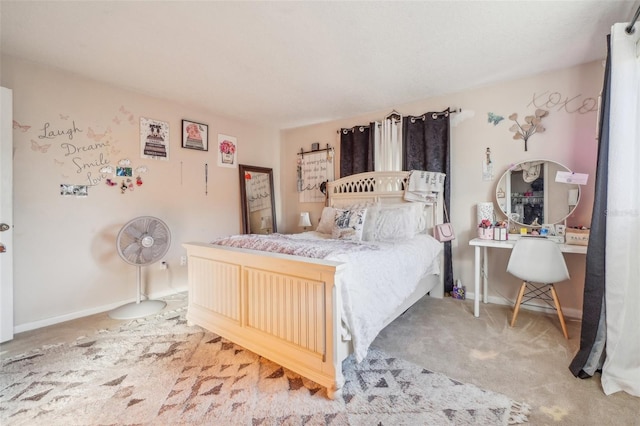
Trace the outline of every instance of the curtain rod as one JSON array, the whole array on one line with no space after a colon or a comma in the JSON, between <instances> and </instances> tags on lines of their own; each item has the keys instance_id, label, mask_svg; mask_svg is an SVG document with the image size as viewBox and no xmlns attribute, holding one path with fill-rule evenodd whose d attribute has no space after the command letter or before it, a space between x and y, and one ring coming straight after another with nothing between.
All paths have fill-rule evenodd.
<instances>
[{"instance_id":1,"label":"curtain rod","mask_svg":"<svg viewBox=\"0 0 640 426\"><path fill-rule=\"evenodd\" d=\"M305 151L301 148L297 155L302 156L300 157L304 158L304 154L314 153L326 151L333 151L334 148L332 146L331 148L329 144L326 144L326 148L318 149L309 151Z\"/></svg>"},{"instance_id":2,"label":"curtain rod","mask_svg":"<svg viewBox=\"0 0 640 426\"><path fill-rule=\"evenodd\" d=\"M625 32L628 34L633 34L635 31L634 26L640 15L640 6L639 6L635 13L635 14L632 20L629 25L629 26L626 27Z\"/></svg>"},{"instance_id":3,"label":"curtain rod","mask_svg":"<svg viewBox=\"0 0 640 426\"><path fill-rule=\"evenodd\" d=\"M462 108L450 108L440 112L433 112L432 115L434 119L442 115L446 116L449 114L459 113L462 112ZM360 125L356 125L349 129L345 128L337 130L338 135L342 130L346 134L349 130L353 131L356 127L362 132L367 126ZM390 118L396 115L403 117L394 109L386 118ZM425 119L427 112L419 116L408 116L414 120L418 118Z\"/></svg>"}]
</instances>

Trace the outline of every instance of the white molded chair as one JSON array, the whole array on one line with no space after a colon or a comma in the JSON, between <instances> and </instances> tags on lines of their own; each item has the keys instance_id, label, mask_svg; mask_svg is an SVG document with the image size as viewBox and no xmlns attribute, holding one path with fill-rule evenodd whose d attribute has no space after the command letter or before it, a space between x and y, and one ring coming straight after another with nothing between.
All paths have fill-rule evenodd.
<instances>
[{"instance_id":1,"label":"white molded chair","mask_svg":"<svg viewBox=\"0 0 640 426\"><path fill-rule=\"evenodd\" d=\"M514 245L506 271L523 281L515 304L511 327L515 325L520 306L533 299L542 300L552 307L556 309L565 338L569 339L566 325L554 284L569 279L570 277L562 252L555 242L544 238L534 237L521 237Z\"/></svg>"}]
</instances>

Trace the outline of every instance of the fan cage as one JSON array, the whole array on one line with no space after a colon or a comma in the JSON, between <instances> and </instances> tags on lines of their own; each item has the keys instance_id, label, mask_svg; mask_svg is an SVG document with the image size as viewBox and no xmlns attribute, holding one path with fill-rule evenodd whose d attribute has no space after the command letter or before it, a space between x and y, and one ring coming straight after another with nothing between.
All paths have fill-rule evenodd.
<instances>
[{"instance_id":1,"label":"fan cage","mask_svg":"<svg viewBox=\"0 0 640 426\"><path fill-rule=\"evenodd\" d=\"M116 242L117 249L120 256L126 263L133 265L147 265L159 261L167 252L170 246L170 232L168 227L161 219L151 216L142 216L131 220L124 225L118 234ZM141 244L144 239L146 244Z\"/></svg>"}]
</instances>

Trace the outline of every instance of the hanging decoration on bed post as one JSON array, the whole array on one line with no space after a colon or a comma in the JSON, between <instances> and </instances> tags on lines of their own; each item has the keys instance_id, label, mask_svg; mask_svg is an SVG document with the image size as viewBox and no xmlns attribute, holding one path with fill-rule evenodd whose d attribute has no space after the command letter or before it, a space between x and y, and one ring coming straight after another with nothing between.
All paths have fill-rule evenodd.
<instances>
[{"instance_id":1,"label":"hanging decoration on bed post","mask_svg":"<svg viewBox=\"0 0 640 426\"><path fill-rule=\"evenodd\" d=\"M333 161L334 155L334 149L327 144L325 149L320 149L306 152L301 149L298 154L297 165L297 189L299 193L299 202L324 202L326 194L321 190L322 183L334 180L334 165Z\"/></svg>"}]
</instances>

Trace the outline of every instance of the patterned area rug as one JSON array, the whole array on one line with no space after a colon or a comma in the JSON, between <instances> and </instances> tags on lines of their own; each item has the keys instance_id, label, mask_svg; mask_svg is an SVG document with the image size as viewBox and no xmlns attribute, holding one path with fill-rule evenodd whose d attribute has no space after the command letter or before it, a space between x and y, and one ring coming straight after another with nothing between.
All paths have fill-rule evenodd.
<instances>
[{"instance_id":1,"label":"patterned area rug","mask_svg":"<svg viewBox=\"0 0 640 426\"><path fill-rule=\"evenodd\" d=\"M3 361L0 376L0 424L5 425L81 425L168 424L265 425L498 425L525 422L528 406L515 403L505 396L461 383L372 348L363 363L357 364L351 357L344 361L345 384L342 397L332 401L326 398L326 389L199 327L188 327L185 319L186 307L147 319L135 320L115 330L101 332L89 338L83 338L73 343L51 346Z\"/></svg>"}]
</instances>

